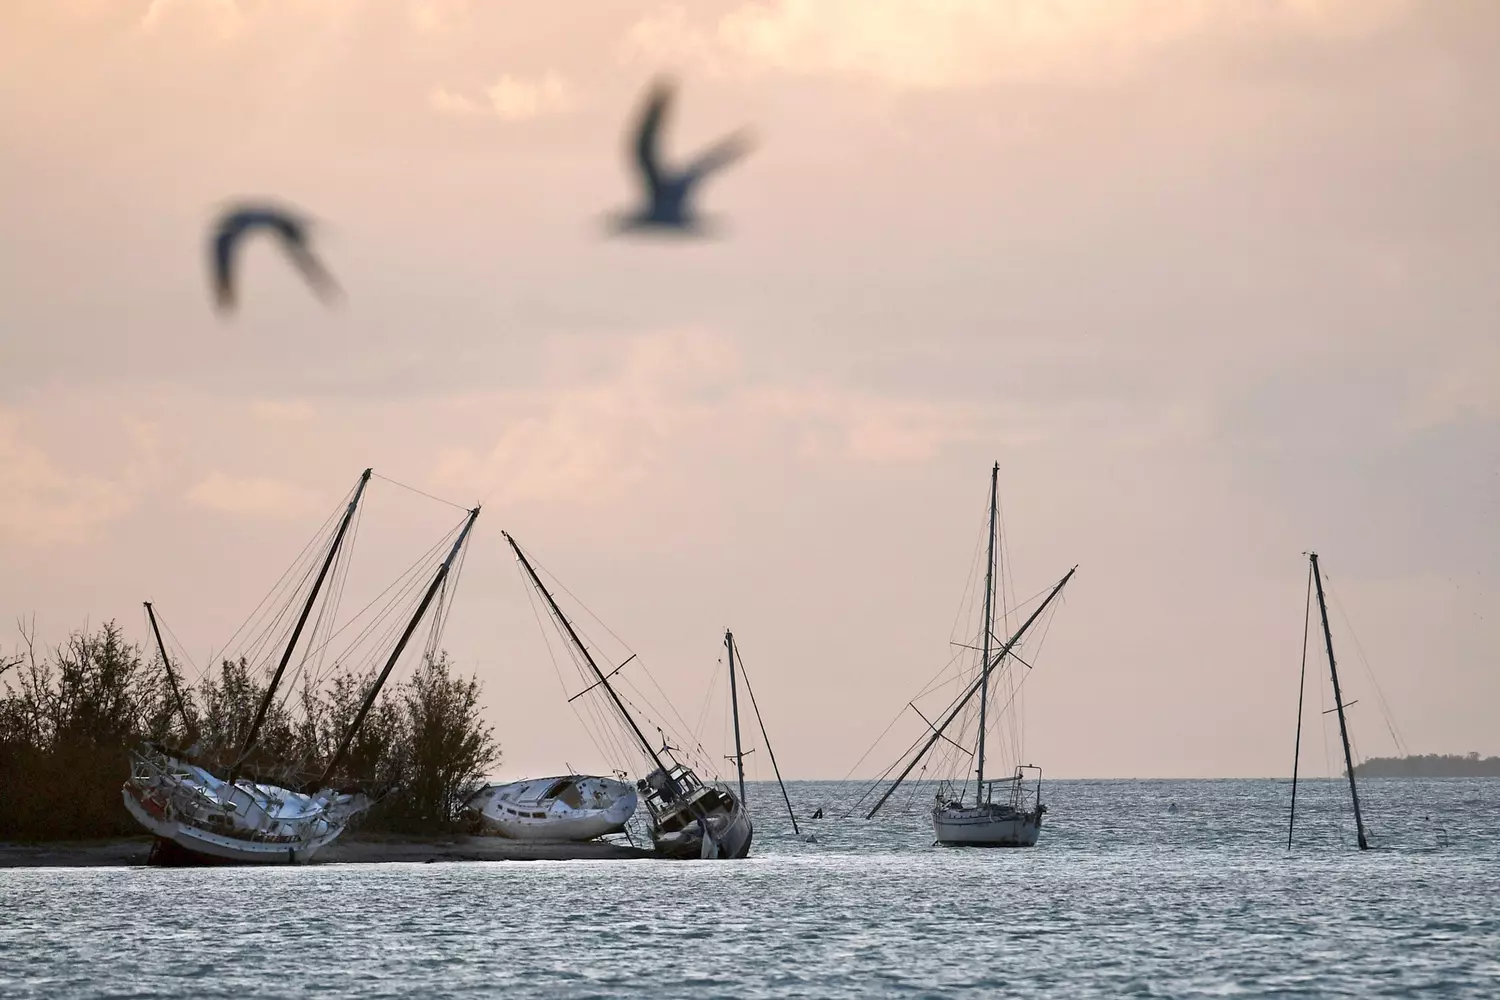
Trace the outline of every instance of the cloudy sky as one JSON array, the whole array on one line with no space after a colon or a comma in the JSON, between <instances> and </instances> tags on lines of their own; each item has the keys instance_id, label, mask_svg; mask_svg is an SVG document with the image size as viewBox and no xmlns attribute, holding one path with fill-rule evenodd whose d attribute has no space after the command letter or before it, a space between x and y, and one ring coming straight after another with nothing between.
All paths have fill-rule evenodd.
<instances>
[{"instance_id":1,"label":"cloudy sky","mask_svg":"<svg viewBox=\"0 0 1500 1000\"><path fill-rule=\"evenodd\" d=\"M736 630L787 773L838 778L944 660L980 524L990 463L998 461L1016 590L1032 594L1080 564L1026 691L1026 756L1055 776L1233 776L1289 773L1308 548L1318 550L1349 623L1334 613L1357 741L1366 755L1392 751L1362 652L1413 752L1500 752L1500 434L1500 9L1488 0L989 0L730 0L508 4L459 0L7 0L0 31L0 611L34 618L43 641L111 617L144 641L139 602L152 598L200 663L233 632L365 467L464 504L485 502L445 645L483 681L510 775L602 766L564 697L500 529L509 530L642 657L687 715L704 697L726 625ZM758 148L702 192L725 237L703 243L605 240L604 219L635 196L621 142L647 81L666 70L684 81L666 144L681 156L745 124ZM317 215L319 247L348 300L325 309L266 244L245 255L242 312L227 322L211 312L202 257L205 228L224 198L273 194ZM427 548L455 514L373 492L360 545L391 558Z\"/></svg>"}]
</instances>

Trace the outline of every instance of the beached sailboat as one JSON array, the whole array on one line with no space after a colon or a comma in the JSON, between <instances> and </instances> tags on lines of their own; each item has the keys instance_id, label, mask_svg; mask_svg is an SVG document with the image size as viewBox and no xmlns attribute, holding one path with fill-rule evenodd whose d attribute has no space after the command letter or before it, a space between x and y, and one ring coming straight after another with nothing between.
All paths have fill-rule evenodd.
<instances>
[{"instance_id":1,"label":"beached sailboat","mask_svg":"<svg viewBox=\"0 0 1500 1000\"><path fill-rule=\"evenodd\" d=\"M748 855L753 837L753 825L743 800L722 784L704 782L693 769L675 758L676 749L664 737L660 748L648 738L611 680L626 664L605 673L524 552L512 536L505 535L529 581L547 605L550 615L566 642L587 667L587 673L594 681L585 692L602 691L612 712L626 734L626 739L649 765L648 773L636 783L647 809L649 835L658 854L674 858L742 858Z\"/></svg>"},{"instance_id":2,"label":"beached sailboat","mask_svg":"<svg viewBox=\"0 0 1500 1000\"><path fill-rule=\"evenodd\" d=\"M1028 631L1061 592L1077 568L1070 569L1020 627L1002 644L997 644L994 632L996 595L995 569L998 520L998 463L992 468L988 517L987 555L977 676L952 703L939 723L927 723L931 733L910 756L906 765L865 816L872 819L940 740L969 757L968 745L948 735L960 715L978 696L978 710L975 714L973 793L970 800L967 774L959 781L941 781L931 815L936 843L957 846L1028 847L1036 845L1046 808L1041 799L1040 768L1018 764L1012 776L986 779L986 738L994 705L990 699L991 676L1006 668L1010 660L1020 660L1015 650Z\"/></svg>"},{"instance_id":3,"label":"beached sailboat","mask_svg":"<svg viewBox=\"0 0 1500 1000\"><path fill-rule=\"evenodd\" d=\"M334 779L368 713L421 622L436 602L431 649L445 615L442 607L451 591L445 588L480 510L468 510L450 547L377 676L369 684L358 709L320 774L311 780L275 782L257 780L246 775L263 726L321 592L333 571L372 472L368 468L361 476L330 543L237 756L226 768L192 759L195 754L151 744L132 754L131 772L121 791L129 813L154 837L151 863L306 863L342 833L349 821L371 805L366 793L336 789ZM193 731L177 679L158 628L154 610L147 604L152 627L186 732ZM294 778L296 768L288 765L281 770Z\"/></svg>"},{"instance_id":4,"label":"beached sailboat","mask_svg":"<svg viewBox=\"0 0 1500 1000\"><path fill-rule=\"evenodd\" d=\"M1363 851L1369 848L1362 816L1342 693L1334 651L1318 557L1317 553L1309 553L1309 590L1315 589L1324 638L1355 822L1358 848ZM1310 603L1310 599L1305 604L1304 640L1295 744L1287 845L1291 849L1296 815L1296 799L1306 672L1306 640Z\"/></svg>"},{"instance_id":5,"label":"beached sailboat","mask_svg":"<svg viewBox=\"0 0 1500 1000\"><path fill-rule=\"evenodd\" d=\"M585 841L623 831L638 807L638 796L634 785L617 779L598 776L569 775L486 785L475 793L463 806L483 832L518 840Z\"/></svg>"}]
</instances>

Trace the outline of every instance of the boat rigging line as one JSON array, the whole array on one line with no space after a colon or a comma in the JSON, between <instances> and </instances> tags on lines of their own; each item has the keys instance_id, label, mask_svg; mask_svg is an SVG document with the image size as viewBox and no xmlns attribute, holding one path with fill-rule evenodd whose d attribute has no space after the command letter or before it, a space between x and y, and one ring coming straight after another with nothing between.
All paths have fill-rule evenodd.
<instances>
[{"instance_id":1,"label":"boat rigging line","mask_svg":"<svg viewBox=\"0 0 1500 1000\"><path fill-rule=\"evenodd\" d=\"M380 674L370 688L360 708L345 733L338 748L328 762L318 783L325 786L344 756L383 686L436 595L442 587L459 555L482 508L476 507L469 511L469 515L452 548L436 574Z\"/></svg>"},{"instance_id":2,"label":"boat rigging line","mask_svg":"<svg viewBox=\"0 0 1500 1000\"><path fill-rule=\"evenodd\" d=\"M1305 693L1306 661L1310 623L1312 573L1310 566L1304 605L1304 630L1300 673L1296 736L1294 744L1294 764L1291 789L1291 802L1289 815L1287 849L1290 850L1292 846L1300 756L1300 740L1303 717L1303 701Z\"/></svg>"},{"instance_id":3,"label":"boat rigging line","mask_svg":"<svg viewBox=\"0 0 1500 1000\"><path fill-rule=\"evenodd\" d=\"M800 832L792 805L780 773L773 750L746 671L740 657L740 672L743 677L761 733L764 742L795 833L800 836ZM731 684L733 684L733 666L738 649L736 641L730 631L726 630L725 641L728 648L731 666ZM738 755L738 713L736 708L735 713L736 745ZM743 769L741 765L741 801L745 802L743 783Z\"/></svg>"}]
</instances>

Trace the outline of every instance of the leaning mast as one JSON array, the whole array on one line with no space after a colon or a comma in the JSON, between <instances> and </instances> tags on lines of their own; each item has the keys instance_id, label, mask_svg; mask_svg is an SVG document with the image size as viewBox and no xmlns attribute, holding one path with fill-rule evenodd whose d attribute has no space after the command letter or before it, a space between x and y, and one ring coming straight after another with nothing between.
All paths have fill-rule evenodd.
<instances>
[{"instance_id":1,"label":"leaning mast","mask_svg":"<svg viewBox=\"0 0 1500 1000\"><path fill-rule=\"evenodd\" d=\"M1309 553L1324 634L1339 724L1357 831L1358 846L1361 851L1368 848L1360 807L1344 708L1338 676L1317 553Z\"/></svg>"},{"instance_id":2,"label":"leaning mast","mask_svg":"<svg viewBox=\"0 0 1500 1000\"><path fill-rule=\"evenodd\" d=\"M933 733L900 774L865 816L867 820L874 816L937 741L943 737L943 731L950 725L988 677L991 671L1002 662L1031 626L1062 590L1076 571L1076 565L1057 583L1049 594L984 667L980 678L971 684L951 708L941 724L933 727Z\"/></svg>"},{"instance_id":3,"label":"leaning mast","mask_svg":"<svg viewBox=\"0 0 1500 1000\"><path fill-rule=\"evenodd\" d=\"M439 568L381 672L370 688L358 712L346 732L338 748L327 764L319 781L319 785L326 785L337 766L342 760L380 691L399 659L434 598L448 576L454 562L464 545L470 531L480 512L480 506L468 511L468 517L443 563Z\"/></svg>"},{"instance_id":4,"label":"leaning mast","mask_svg":"<svg viewBox=\"0 0 1500 1000\"><path fill-rule=\"evenodd\" d=\"M191 743L193 725L186 709L185 702L175 673L165 647L152 604L152 602L143 602L163 662L175 705L184 723L184 737Z\"/></svg>"},{"instance_id":5,"label":"leaning mast","mask_svg":"<svg viewBox=\"0 0 1500 1000\"><path fill-rule=\"evenodd\" d=\"M362 474L295 625L282 656L263 696L234 767L244 762L254 747L267 712L273 700L280 682L324 582L338 554L366 486L372 474L372 469L367 468Z\"/></svg>"},{"instance_id":6,"label":"leaning mast","mask_svg":"<svg viewBox=\"0 0 1500 1000\"><path fill-rule=\"evenodd\" d=\"M639 727L575 630L572 624L559 607L553 596L540 579L526 555L508 532L502 532L534 585L547 602L554 616L562 626L574 646L578 649L622 716L626 721L645 752L674 787L676 782L650 742Z\"/></svg>"}]
</instances>

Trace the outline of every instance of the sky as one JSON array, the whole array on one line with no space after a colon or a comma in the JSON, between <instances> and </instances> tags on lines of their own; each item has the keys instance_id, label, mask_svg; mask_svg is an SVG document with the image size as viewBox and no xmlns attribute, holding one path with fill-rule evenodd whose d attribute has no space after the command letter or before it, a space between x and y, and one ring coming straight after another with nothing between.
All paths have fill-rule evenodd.
<instances>
[{"instance_id":1,"label":"sky","mask_svg":"<svg viewBox=\"0 0 1500 1000\"><path fill-rule=\"evenodd\" d=\"M1500 753L1500 580L1500 125L1500 9L1487 0L727 0L531 5L435 0L7 0L0 26L0 612L33 620L44 644L110 618L145 643L140 601L152 599L200 666L250 612L365 468L460 504L484 503L443 643L462 670L480 676L509 777L605 766L570 707L501 529L509 531L638 655L686 716L721 671L723 629L734 628L785 774L809 779L878 772L865 749L944 661L982 523L990 464L997 462L1016 592L1033 595L1079 565L1025 688L1025 756L1052 777L1266 776L1290 773L1308 551L1317 550L1337 600L1335 635L1360 753L1394 752L1378 693L1411 752ZM607 239L606 219L637 196L623 142L648 84L660 72L682 81L664 141L675 158L746 126L757 147L699 193L722 236L708 241ZM267 243L246 248L238 315L213 313L202 255L208 226L225 199L263 194L309 210L319 251L348 297L326 308ZM371 572L429 546L458 514L376 481L359 543Z\"/></svg>"}]
</instances>

